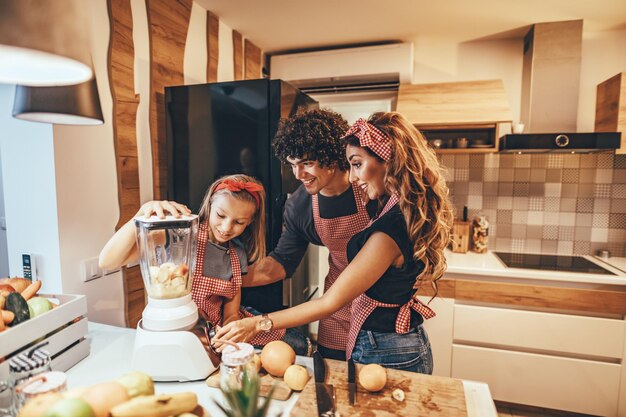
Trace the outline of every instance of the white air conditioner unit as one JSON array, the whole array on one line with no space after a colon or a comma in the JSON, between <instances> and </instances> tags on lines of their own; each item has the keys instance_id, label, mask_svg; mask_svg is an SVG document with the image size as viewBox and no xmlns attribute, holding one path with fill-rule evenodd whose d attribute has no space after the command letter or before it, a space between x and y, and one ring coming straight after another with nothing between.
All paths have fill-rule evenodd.
<instances>
[{"instance_id":1,"label":"white air conditioner unit","mask_svg":"<svg viewBox=\"0 0 626 417\"><path fill-rule=\"evenodd\" d=\"M357 91L361 89L374 89L397 88L398 83L411 83L414 65L413 46L410 42L383 45L327 50L271 56L270 73L272 79L281 79L289 82L302 90L313 93L328 92L332 90L351 91Z\"/></svg>"}]
</instances>

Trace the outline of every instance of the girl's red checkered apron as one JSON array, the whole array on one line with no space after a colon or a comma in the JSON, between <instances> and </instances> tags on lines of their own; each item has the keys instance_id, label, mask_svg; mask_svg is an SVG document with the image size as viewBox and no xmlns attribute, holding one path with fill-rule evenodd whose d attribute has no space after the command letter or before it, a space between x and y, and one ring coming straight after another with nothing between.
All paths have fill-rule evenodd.
<instances>
[{"instance_id":1,"label":"girl's red checkered apron","mask_svg":"<svg viewBox=\"0 0 626 417\"><path fill-rule=\"evenodd\" d=\"M362 230L369 223L369 216L365 206L360 197L361 191L354 183L352 186L355 197L357 212L351 215L330 219L321 218L319 211L318 195L312 195L312 202L314 225L323 245L329 249L329 271L325 279L324 292L328 290L348 264L346 252L348 242L353 235ZM327 318L320 320L318 334L318 343L324 347L343 351L346 347L347 337L350 325L350 306L348 305Z\"/></svg>"},{"instance_id":2,"label":"girl's red checkered apron","mask_svg":"<svg viewBox=\"0 0 626 417\"><path fill-rule=\"evenodd\" d=\"M409 332L410 328L410 324L411 308L422 315L425 320L435 316L435 312L427 306L417 299L417 291L410 300L405 305L384 303L373 299L369 297L364 293L355 299L351 305L351 313L350 326L346 349L346 358L350 358L359 332L363 324L371 313L378 307L383 308L394 308L401 307L395 323L395 331L399 334L405 334ZM375 220L381 217L398 203L398 196L394 193L376 219L372 219L368 226L372 224Z\"/></svg>"},{"instance_id":3,"label":"girl's red checkered apron","mask_svg":"<svg viewBox=\"0 0 626 417\"><path fill-rule=\"evenodd\" d=\"M232 299L240 289L242 283L241 266L239 258L232 242L229 242L229 247L228 252L232 269L232 277L230 280L213 277L208 277L203 275L203 267L205 260L205 251L208 238L207 224L206 221L200 224L198 235L197 254L195 270L193 275L192 292L192 297L197 306L207 314L212 324L222 326L223 324L223 302L227 299ZM274 340L279 340L284 337L286 330L275 330L260 333L249 342L256 346L262 346ZM251 313L240 309L239 314L239 318L252 317Z\"/></svg>"}]
</instances>

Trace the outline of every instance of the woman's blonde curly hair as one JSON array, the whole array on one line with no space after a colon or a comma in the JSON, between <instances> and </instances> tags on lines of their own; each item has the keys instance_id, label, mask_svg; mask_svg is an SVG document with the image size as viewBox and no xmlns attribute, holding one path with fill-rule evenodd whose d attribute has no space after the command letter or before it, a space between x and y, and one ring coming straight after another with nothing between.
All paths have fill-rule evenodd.
<instances>
[{"instance_id":1,"label":"woman's blonde curly hair","mask_svg":"<svg viewBox=\"0 0 626 417\"><path fill-rule=\"evenodd\" d=\"M443 250L448 246L453 222L453 215L449 198L449 191L442 173L443 169L434 152L428 145L423 135L400 113L392 112L379 112L370 116L368 122L377 128L387 137L392 148L392 156L386 164L385 187L390 192L395 191L399 196L399 207L406 221L409 237L413 243L413 257L415 261L422 261L426 267L416 278L415 288L425 283L431 283L436 293L437 289L436 281L441 278L447 266ZM382 162L369 148L364 148ZM348 143L355 144L353 139L348 138ZM356 145L360 146L357 138Z\"/></svg>"}]
</instances>

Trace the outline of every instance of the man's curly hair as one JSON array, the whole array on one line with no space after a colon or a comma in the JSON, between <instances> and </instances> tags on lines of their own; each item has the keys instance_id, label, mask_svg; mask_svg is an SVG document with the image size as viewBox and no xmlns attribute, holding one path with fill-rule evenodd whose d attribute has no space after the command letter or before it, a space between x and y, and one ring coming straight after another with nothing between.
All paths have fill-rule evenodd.
<instances>
[{"instance_id":1,"label":"man's curly hair","mask_svg":"<svg viewBox=\"0 0 626 417\"><path fill-rule=\"evenodd\" d=\"M273 146L276 157L287 164L287 158L300 159L306 158L317 162L321 167L330 167L335 165L342 171L347 171L349 167L345 154L345 144L340 140L349 127L347 121L338 113L325 109L314 109L316 110L302 111L297 113L290 118L281 120L273 142Z\"/></svg>"}]
</instances>

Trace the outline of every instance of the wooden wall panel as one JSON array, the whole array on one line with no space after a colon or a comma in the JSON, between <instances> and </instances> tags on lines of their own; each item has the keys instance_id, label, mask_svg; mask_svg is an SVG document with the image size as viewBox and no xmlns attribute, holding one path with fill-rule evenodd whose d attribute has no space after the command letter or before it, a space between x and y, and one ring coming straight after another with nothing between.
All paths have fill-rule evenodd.
<instances>
[{"instance_id":1,"label":"wooden wall panel","mask_svg":"<svg viewBox=\"0 0 626 417\"><path fill-rule=\"evenodd\" d=\"M146 296L144 290L144 286L139 266L135 266L131 268L125 268L125 290L127 291L126 298L126 309L127 327L136 328L146 304L145 300Z\"/></svg>"},{"instance_id":2,"label":"wooden wall panel","mask_svg":"<svg viewBox=\"0 0 626 417\"><path fill-rule=\"evenodd\" d=\"M132 36L132 16L130 4L130 0L109 0L108 5L110 28L110 37L108 61L109 77L113 103L113 116L112 120L114 145L115 149L120 215L116 230L129 220L136 212L140 204L138 161L136 134L136 117L139 98L135 93L134 86L134 48ZM138 267L128 269L123 267L122 274L124 293L125 320L128 327L135 327L145 305L145 298L143 284ZM135 280L139 274L139 281Z\"/></svg>"},{"instance_id":3,"label":"wooden wall panel","mask_svg":"<svg viewBox=\"0 0 626 417\"><path fill-rule=\"evenodd\" d=\"M233 52L234 74L234 80L243 80L243 48L242 35L234 29L232 34L233 40Z\"/></svg>"},{"instance_id":4,"label":"wooden wall panel","mask_svg":"<svg viewBox=\"0 0 626 417\"><path fill-rule=\"evenodd\" d=\"M207 34L207 82L217 82L219 50L219 19L216 15L209 11L207 11L207 26L206 30Z\"/></svg>"},{"instance_id":5,"label":"wooden wall panel","mask_svg":"<svg viewBox=\"0 0 626 417\"><path fill-rule=\"evenodd\" d=\"M622 154L626 153L626 72L622 72L597 85L595 121L595 132L622 132L622 140L621 147L616 150L616 154Z\"/></svg>"},{"instance_id":6,"label":"wooden wall panel","mask_svg":"<svg viewBox=\"0 0 626 417\"><path fill-rule=\"evenodd\" d=\"M108 4L110 27L110 37L108 63L110 86L114 101L113 105L115 109L115 100L124 100L137 103L138 101L134 89L134 46L132 36L132 17L129 0L109 0Z\"/></svg>"},{"instance_id":7,"label":"wooden wall panel","mask_svg":"<svg viewBox=\"0 0 626 417\"><path fill-rule=\"evenodd\" d=\"M164 199L167 195L168 173L164 105L164 86L184 85L184 53L192 5L192 0L146 0L149 30L150 48L150 124L152 151L154 190L154 199Z\"/></svg>"},{"instance_id":8,"label":"wooden wall panel","mask_svg":"<svg viewBox=\"0 0 626 417\"><path fill-rule=\"evenodd\" d=\"M135 98L122 98L113 96L114 121L113 125L116 150L116 157L132 157L136 159L138 154L137 148L136 129L136 119L137 109L139 102L139 95ZM111 85L112 90L118 89L117 79L121 82L128 81L117 77L111 77L112 82ZM139 203L139 188L132 190L136 193L137 199ZM117 90L123 94L119 94L123 96L124 91ZM132 72L126 78L129 76L132 78ZM134 173L138 176L138 172Z\"/></svg>"},{"instance_id":9,"label":"wooden wall panel","mask_svg":"<svg viewBox=\"0 0 626 417\"><path fill-rule=\"evenodd\" d=\"M140 202L139 191L139 176L137 166L136 115L139 100L134 91L134 49L132 37L132 18L130 6L130 0L109 0L108 4L109 8L111 31L109 49L109 71L110 85L113 102L113 137L115 149L118 185L118 195L120 202L125 201L134 202L134 208L130 209L120 204L120 217L116 228L120 227L134 215Z\"/></svg>"},{"instance_id":10,"label":"wooden wall panel","mask_svg":"<svg viewBox=\"0 0 626 417\"><path fill-rule=\"evenodd\" d=\"M260 48L247 39L245 39L244 44L244 53L245 79L257 79L261 78L261 67L262 69L261 60L261 52Z\"/></svg>"}]
</instances>

